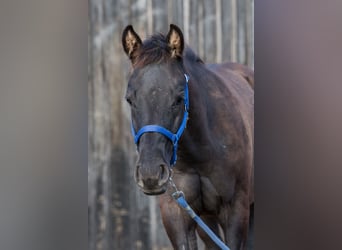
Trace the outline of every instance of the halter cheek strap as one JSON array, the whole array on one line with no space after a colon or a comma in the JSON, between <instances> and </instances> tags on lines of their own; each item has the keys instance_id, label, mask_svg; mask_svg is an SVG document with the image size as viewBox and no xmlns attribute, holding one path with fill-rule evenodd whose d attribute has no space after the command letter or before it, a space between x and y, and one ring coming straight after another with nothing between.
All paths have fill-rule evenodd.
<instances>
[{"instance_id":1,"label":"halter cheek strap","mask_svg":"<svg viewBox=\"0 0 342 250\"><path fill-rule=\"evenodd\" d=\"M181 123L179 128L176 133L173 133L169 130L161 126L157 125L146 125L144 126L136 133L132 122L131 124L132 136L133 134L135 144L138 144L140 137L145 133L149 133L154 132L159 133L167 137L173 144L173 152L172 157L170 163L171 166L175 165L177 158L177 154L178 142L186 127L187 122L188 118L189 106L189 99L188 86L189 76L186 74L184 74L186 80L184 92L184 112L183 119Z\"/></svg>"}]
</instances>

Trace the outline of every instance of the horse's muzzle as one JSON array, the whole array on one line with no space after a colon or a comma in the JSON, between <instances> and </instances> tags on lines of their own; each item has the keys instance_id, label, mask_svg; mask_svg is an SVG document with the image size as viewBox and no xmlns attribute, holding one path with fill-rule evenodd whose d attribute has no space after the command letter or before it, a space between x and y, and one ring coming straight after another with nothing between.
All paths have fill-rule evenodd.
<instances>
[{"instance_id":1,"label":"horse's muzzle","mask_svg":"<svg viewBox=\"0 0 342 250\"><path fill-rule=\"evenodd\" d=\"M167 165L165 164L159 164L153 165L156 167L147 166L142 164L138 164L136 168L135 177L136 182L137 184L142 190L145 194L150 195L158 195L163 193L166 191L169 178L171 173Z\"/></svg>"}]
</instances>

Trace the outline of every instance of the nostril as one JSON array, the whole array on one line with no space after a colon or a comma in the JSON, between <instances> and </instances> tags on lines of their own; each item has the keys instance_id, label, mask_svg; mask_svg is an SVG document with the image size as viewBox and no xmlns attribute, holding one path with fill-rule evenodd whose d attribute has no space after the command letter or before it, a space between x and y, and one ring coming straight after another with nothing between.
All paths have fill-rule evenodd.
<instances>
[{"instance_id":1,"label":"nostril","mask_svg":"<svg viewBox=\"0 0 342 250\"><path fill-rule=\"evenodd\" d=\"M137 165L135 171L135 175L136 179L138 179L139 173L140 165Z\"/></svg>"},{"instance_id":2,"label":"nostril","mask_svg":"<svg viewBox=\"0 0 342 250\"><path fill-rule=\"evenodd\" d=\"M136 181L139 186L143 185L142 182L141 178L139 177L141 176L140 171L140 165L137 165L135 171L134 176Z\"/></svg>"},{"instance_id":3,"label":"nostril","mask_svg":"<svg viewBox=\"0 0 342 250\"><path fill-rule=\"evenodd\" d=\"M161 185L163 184L168 180L169 176L169 172L168 168L165 164L161 164L160 167L160 173L159 184Z\"/></svg>"},{"instance_id":4,"label":"nostril","mask_svg":"<svg viewBox=\"0 0 342 250\"><path fill-rule=\"evenodd\" d=\"M163 179L163 177L165 174L165 172L164 165L160 165L161 170L160 171L160 179Z\"/></svg>"}]
</instances>

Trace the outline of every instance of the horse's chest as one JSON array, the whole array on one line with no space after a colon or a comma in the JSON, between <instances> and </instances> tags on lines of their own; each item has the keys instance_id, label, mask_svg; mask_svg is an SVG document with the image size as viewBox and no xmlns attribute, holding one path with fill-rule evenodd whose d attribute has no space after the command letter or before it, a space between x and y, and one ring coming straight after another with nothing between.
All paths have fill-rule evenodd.
<instances>
[{"instance_id":1,"label":"horse's chest","mask_svg":"<svg viewBox=\"0 0 342 250\"><path fill-rule=\"evenodd\" d=\"M218 189L215 186L209 178L205 177L200 177L201 187L201 191L202 205L205 212L213 213L217 213L220 205L222 201L221 196Z\"/></svg>"}]
</instances>

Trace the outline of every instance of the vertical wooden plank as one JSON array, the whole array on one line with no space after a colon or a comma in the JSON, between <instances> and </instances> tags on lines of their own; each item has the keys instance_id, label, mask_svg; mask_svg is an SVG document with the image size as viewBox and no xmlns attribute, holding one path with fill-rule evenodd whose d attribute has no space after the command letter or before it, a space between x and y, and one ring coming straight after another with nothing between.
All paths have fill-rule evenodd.
<instances>
[{"instance_id":1,"label":"vertical wooden plank","mask_svg":"<svg viewBox=\"0 0 342 250\"><path fill-rule=\"evenodd\" d=\"M251 28L252 26L251 32L252 30L251 39L251 45L250 43L252 53L251 56L252 67L254 70L254 62L255 60L254 55L255 57L254 42L255 42L254 35L255 34L254 31L254 18L255 20L254 11L255 11L254 6L254 0L251 0L252 11L251 12L252 19L251 20Z\"/></svg>"},{"instance_id":2,"label":"vertical wooden plank","mask_svg":"<svg viewBox=\"0 0 342 250\"><path fill-rule=\"evenodd\" d=\"M168 16L168 24L174 23L173 22L173 15L174 1L167 1L168 10L167 8Z\"/></svg>"},{"instance_id":3,"label":"vertical wooden plank","mask_svg":"<svg viewBox=\"0 0 342 250\"><path fill-rule=\"evenodd\" d=\"M123 75L124 69L120 63L124 54L119 53L122 51L120 40L121 32L124 27L132 22L130 10L130 2L118 0L114 1L109 0L107 6L116 18L120 16L120 22L115 22L115 17L111 24L113 27L112 31L107 36L103 38L105 43L103 52L104 60L102 67L107 73L107 80L110 85L110 98L111 132L110 134L112 146L110 159L111 163L110 168L111 192L112 190L111 205L111 224L113 225L112 234L112 248L116 249L131 247L131 241L123 235L130 235L130 222L125 215L129 210L131 205L124 198L124 193L129 197L130 193L126 191L130 188L125 185L123 187L122 183L129 178L127 173L122 169L122 165L128 167L126 158L130 158L130 151L119 145L125 145L123 135L125 132L125 123L124 119L119 119L123 113L122 98L124 79ZM117 162L120 158L120 164Z\"/></svg>"},{"instance_id":4,"label":"vertical wooden plank","mask_svg":"<svg viewBox=\"0 0 342 250\"><path fill-rule=\"evenodd\" d=\"M215 43L216 35L216 17L215 2L213 1L204 1L204 60L211 63L215 62L216 56L216 41Z\"/></svg>"},{"instance_id":5,"label":"vertical wooden plank","mask_svg":"<svg viewBox=\"0 0 342 250\"><path fill-rule=\"evenodd\" d=\"M232 30L232 16L230 13L232 12L232 1L230 0L222 0L221 4L222 6L222 12L224 13L221 18L222 26L222 60L225 61L232 61L232 44L231 46L232 41L232 37L231 35L233 31Z\"/></svg>"},{"instance_id":6,"label":"vertical wooden plank","mask_svg":"<svg viewBox=\"0 0 342 250\"><path fill-rule=\"evenodd\" d=\"M152 0L147 0L147 24L148 32L146 33L151 34L152 34L153 30L153 13Z\"/></svg>"},{"instance_id":7,"label":"vertical wooden plank","mask_svg":"<svg viewBox=\"0 0 342 250\"><path fill-rule=\"evenodd\" d=\"M184 23L183 18L184 20L183 7L183 0L174 0L173 3L172 23L175 24L183 30L184 28Z\"/></svg>"},{"instance_id":8,"label":"vertical wooden plank","mask_svg":"<svg viewBox=\"0 0 342 250\"><path fill-rule=\"evenodd\" d=\"M231 38L231 59L233 62L237 62L237 0L231 0L231 34L230 32Z\"/></svg>"},{"instance_id":9,"label":"vertical wooden plank","mask_svg":"<svg viewBox=\"0 0 342 250\"><path fill-rule=\"evenodd\" d=\"M103 11L102 9L103 15L103 26L105 26L109 25L113 23L113 20L114 16L112 10L113 12L112 4L113 6L113 1L106 0L104 1L103 1L102 5Z\"/></svg>"},{"instance_id":10,"label":"vertical wooden plank","mask_svg":"<svg viewBox=\"0 0 342 250\"><path fill-rule=\"evenodd\" d=\"M188 43L195 52L196 53L200 52L199 51L198 44L199 44L198 35L199 37L198 30L198 26L199 21L198 14L198 9L199 5L197 1L191 1L189 2L190 6L189 15L190 15L189 22L189 36L187 40Z\"/></svg>"},{"instance_id":11,"label":"vertical wooden plank","mask_svg":"<svg viewBox=\"0 0 342 250\"><path fill-rule=\"evenodd\" d=\"M238 19L237 26L237 35L238 33L237 42L237 60L239 63L246 64L246 1L237 1L237 21Z\"/></svg>"},{"instance_id":12,"label":"vertical wooden plank","mask_svg":"<svg viewBox=\"0 0 342 250\"><path fill-rule=\"evenodd\" d=\"M246 48L245 46L247 57L246 55L247 61L247 65L252 68L254 68L254 10L253 5L254 7L254 1L252 0L245 0L246 2Z\"/></svg>"},{"instance_id":13,"label":"vertical wooden plank","mask_svg":"<svg viewBox=\"0 0 342 250\"><path fill-rule=\"evenodd\" d=\"M163 33L167 33L168 29L168 24L167 9L167 1L155 0L151 0L152 2L153 13L152 11L153 19L153 33L158 32Z\"/></svg>"},{"instance_id":14,"label":"vertical wooden plank","mask_svg":"<svg viewBox=\"0 0 342 250\"><path fill-rule=\"evenodd\" d=\"M183 31L184 39L187 41L189 41L189 37L190 15L190 0L183 0L183 12L184 18L183 16L184 27Z\"/></svg>"},{"instance_id":15,"label":"vertical wooden plank","mask_svg":"<svg viewBox=\"0 0 342 250\"><path fill-rule=\"evenodd\" d=\"M93 130L94 124L93 120L94 108L94 78L93 74L94 70L93 57L93 48L94 26L95 21L94 18L94 4L91 0L88 7L88 248L91 250L95 250L96 242L96 222L97 212L95 200L96 194L95 184L97 177L97 172L95 168L92 155L95 150L94 145Z\"/></svg>"},{"instance_id":16,"label":"vertical wooden plank","mask_svg":"<svg viewBox=\"0 0 342 250\"><path fill-rule=\"evenodd\" d=\"M104 62L103 51L104 40L106 39L108 23L111 21L110 17L104 7L104 2L95 2L90 5L91 27L92 32L90 37L92 66L92 77L89 82L91 92L89 93L92 97L92 107L89 114L92 119L91 124L92 124L91 133L89 136L89 143L93 150L89 156L89 160L90 164L89 168L90 176L89 184L94 188L91 194L89 203L90 215L95 211L97 215L91 215L91 221L93 228L90 236L92 239L91 247L95 249L107 249L111 247L111 224L107 222L111 221L110 207L111 201L111 187L109 178L110 174L110 163L111 141L110 132L111 128L110 123L110 107L109 86L106 71L102 66Z\"/></svg>"},{"instance_id":17,"label":"vertical wooden plank","mask_svg":"<svg viewBox=\"0 0 342 250\"><path fill-rule=\"evenodd\" d=\"M131 23L136 31L143 40L146 37L148 21L148 15L146 15L147 11L147 0L131 0L131 5L130 9L131 15Z\"/></svg>"},{"instance_id":18,"label":"vertical wooden plank","mask_svg":"<svg viewBox=\"0 0 342 250\"><path fill-rule=\"evenodd\" d=\"M221 21L222 19L221 14L222 16L221 4L221 0L216 0L216 49L216 62L218 63L222 62L222 23Z\"/></svg>"},{"instance_id":19,"label":"vertical wooden plank","mask_svg":"<svg viewBox=\"0 0 342 250\"><path fill-rule=\"evenodd\" d=\"M204 7L203 0L198 0L198 20L199 18L198 27L198 51L199 55L203 60L204 58Z\"/></svg>"}]
</instances>

